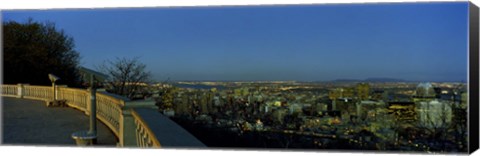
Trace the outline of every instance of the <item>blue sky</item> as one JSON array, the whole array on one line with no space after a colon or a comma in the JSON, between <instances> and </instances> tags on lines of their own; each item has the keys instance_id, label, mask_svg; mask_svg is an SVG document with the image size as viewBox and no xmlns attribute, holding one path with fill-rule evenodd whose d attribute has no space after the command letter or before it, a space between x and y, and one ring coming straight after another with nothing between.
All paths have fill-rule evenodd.
<instances>
[{"instance_id":1,"label":"blue sky","mask_svg":"<svg viewBox=\"0 0 480 156\"><path fill-rule=\"evenodd\" d=\"M93 69L105 60L120 57L132 58L138 56L152 73L154 79L160 81L168 79L175 80L293 80L308 81L342 79L363 79L373 77L384 77L420 81L466 81L467 73L467 53L468 3L464 2L454 3L411 3L389 4L368 4L263 6L209 7L144 8L128 9L88 9L28 10L2 11L2 20L24 22L30 17L39 22L51 21L75 39L76 49L81 55L81 65Z\"/></svg>"}]
</instances>

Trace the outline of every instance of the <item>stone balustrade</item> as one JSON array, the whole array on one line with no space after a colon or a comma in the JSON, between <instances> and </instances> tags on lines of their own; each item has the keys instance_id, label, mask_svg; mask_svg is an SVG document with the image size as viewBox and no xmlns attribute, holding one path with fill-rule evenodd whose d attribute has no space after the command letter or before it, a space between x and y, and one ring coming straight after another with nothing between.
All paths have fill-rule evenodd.
<instances>
[{"instance_id":1,"label":"stone balustrade","mask_svg":"<svg viewBox=\"0 0 480 156\"><path fill-rule=\"evenodd\" d=\"M68 106L75 108L84 112L88 112L87 106L88 106L90 102L89 97L90 96L88 91L83 89L76 89L63 87L59 87L58 90L59 93L57 95L59 96L56 98L66 100Z\"/></svg>"},{"instance_id":2,"label":"stone balustrade","mask_svg":"<svg viewBox=\"0 0 480 156\"><path fill-rule=\"evenodd\" d=\"M154 101L131 101L125 98L105 92L97 92L96 95L96 114L97 119L104 123L115 134L118 139L118 146L123 147L161 147L158 135L161 133L152 131L149 125L154 124L157 130L160 131L158 123L169 123L168 128L165 129L177 129L161 135L173 136L178 135L184 135L177 137L182 138L183 142L190 142L191 147L206 147L202 143L178 125L163 121L158 122L151 119L147 122L142 118L149 117L142 114L148 113L151 116L160 116L157 120L170 120L158 113ZM6 84L0 86L2 91L0 96L23 98L46 101L47 103L53 101L55 95L57 100L65 100L67 105L67 106L78 109L88 115L90 114L90 92L85 89L69 88L65 86L57 86L54 93L53 87L49 86L37 86L25 84L11 85L4 85ZM150 110L150 111L138 113L135 109L142 108ZM180 130L183 133L174 134ZM167 138L172 139L177 140L174 138ZM167 144L169 141L165 141Z\"/></svg>"},{"instance_id":3,"label":"stone balustrade","mask_svg":"<svg viewBox=\"0 0 480 156\"><path fill-rule=\"evenodd\" d=\"M132 115L134 119L135 127L135 134L138 148L139 147L145 148L152 147L159 148L160 146L160 144L155 135L151 130L145 123L138 113L133 110L132 111Z\"/></svg>"},{"instance_id":4,"label":"stone balustrade","mask_svg":"<svg viewBox=\"0 0 480 156\"><path fill-rule=\"evenodd\" d=\"M18 85L2 85L2 94L3 96L12 97L18 97L18 93L19 89Z\"/></svg>"},{"instance_id":5,"label":"stone balustrade","mask_svg":"<svg viewBox=\"0 0 480 156\"><path fill-rule=\"evenodd\" d=\"M116 136L120 136L120 125L122 117L122 109L125 105L125 101L123 100L114 98L104 94L100 93L97 92L96 99L97 97L97 103L96 101L97 109L97 118L104 123L114 132Z\"/></svg>"},{"instance_id":6,"label":"stone balustrade","mask_svg":"<svg viewBox=\"0 0 480 156\"><path fill-rule=\"evenodd\" d=\"M23 89L19 92L21 94L20 97L29 98L27 99L43 100L47 101L48 100L53 100L53 92L52 87L44 86L38 86L22 85Z\"/></svg>"}]
</instances>

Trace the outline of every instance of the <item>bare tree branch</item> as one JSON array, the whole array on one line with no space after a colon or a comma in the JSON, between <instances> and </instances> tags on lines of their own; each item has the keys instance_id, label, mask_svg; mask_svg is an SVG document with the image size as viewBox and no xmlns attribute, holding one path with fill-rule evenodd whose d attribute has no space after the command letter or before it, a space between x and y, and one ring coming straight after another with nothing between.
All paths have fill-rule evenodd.
<instances>
[{"instance_id":1,"label":"bare tree branch","mask_svg":"<svg viewBox=\"0 0 480 156\"><path fill-rule=\"evenodd\" d=\"M110 87L109 91L119 95L125 96L131 99L133 99L137 94L141 93L141 90L144 84L149 84L151 75L149 71L146 71L146 65L140 62L138 57L135 57L131 59L125 58L118 58L114 61L108 60L98 67L97 68L105 73L108 73L110 77L109 78L108 83Z\"/></svg>"}]
</instances>

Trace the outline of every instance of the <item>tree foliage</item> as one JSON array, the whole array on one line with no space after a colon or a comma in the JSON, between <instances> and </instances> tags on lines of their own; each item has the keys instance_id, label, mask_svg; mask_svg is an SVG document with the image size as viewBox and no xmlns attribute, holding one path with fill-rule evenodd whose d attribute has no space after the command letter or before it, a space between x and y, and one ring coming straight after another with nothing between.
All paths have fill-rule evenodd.
<instances>
[{"instance_id":1,"label":"tree foliage","mask_svg":"<svg viewBox=\"0 0 480 156\"><path fill-rule=\"evenodd\" d=\"M80 83L77 68L79 61L79 53L74 50L75 47L73 38L65 34L63 30L57 29L53 23L49 22L43 23L35 22L31 19L25 23L18 23L14 21L3 22L4 45L3 54L4 63L3 72L3 83L7 84L26 83L38 85L50 85L51 83L47 76L50 72L62 79L57 82L60 84L66 84L72 86L78 86Z\"/></svg>"},{"instance_id":2,"label":"tree foliage","mask_svg":"<svg viewBox=\"0 0 480 156\"><path fill-rule=\"evenodd\" d=\"M151 75L149 71L146 70L146 65L140 62L138 58L136 57L131 59L125 58L117 58L114 61L110 60L106 60L103 64L98 67L101 71L109 76L108 83L108 91L120 95L133 99L137 95L143 93L143 89L144 89L148 86L144 86L149 83Z\"/></svg>"},{"instance_id":3,"label":"tree foliage","mask_svg":"<svg viewBox=\"0 0 480 156\"><path fill-rule=\"evenodd\" d=\"M160 91L160 97L156 99L156 105L158 106L159 110L171 110L178 107L183 101L185 104L186 105L188 103L186 97L184 100L183 98L180 100L175 100L178 89L177 87L168 87L170 88L165 88ZM184 97L188 95L183 95Z\"/></svg>"}]
</instances>

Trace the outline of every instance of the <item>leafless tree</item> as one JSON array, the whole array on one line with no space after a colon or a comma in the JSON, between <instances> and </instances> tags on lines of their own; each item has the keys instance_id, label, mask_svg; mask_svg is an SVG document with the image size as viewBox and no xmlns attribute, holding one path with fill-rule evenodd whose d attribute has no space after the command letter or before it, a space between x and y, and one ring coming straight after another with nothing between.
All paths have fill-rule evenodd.
<instances>
[{"instance_id":1,"label":"leafless tree","mask_svg":"<svg viewBox=\"0 0 480 156\"><path fill-rule=\"evenodd\" d=\"M148 85L151 76L150 72L146 70L146 65L140 62L138 57L130 58L117 58L114 61L110 60L106 60L103 64L99 66L99 70L109 75L108 84L108 91L120 95L133 99L136 95L142 93L141 89L145 89L146 85Z\"/></svg>"},{"instance_id":2,"label":"leafless tree","mask_svg":"<svg viewBox=\"0 0 480 156\"><path fill-rule=\"evenodd\" d=\"M447 132L448 130L451 126L451 109L447 104L443 104L442 103L440 107L433 108L437 110L432 110L432 108L428 103L426 112L422 115L424 116L423 122L421 119L417 124L417 127L425 132L427 132L427 139L434 139L435 141L440 143L441 149L445 149L446 144L445 143L447 136ZM428 111L433 111L436 113L432 113Z\"/></svg>"},{"instance_id":3,"label":"leafless tree","mask_svg":"<svg viewBox=\"0 0 480 156\"><path fill-rule=\"evenodd\" d=\"M436 116L435 118L432 113L425 113L425 117L424 122L420 122L418 126L422 128L424 128L432 134L432 137L435 137L435 135L439 135L439 133L442 133L445 129L449 127L449 124L448 119L450 111L449 110L445 104L444 104L439 108L438 113L435 113L435 117Z\"/></svg>"}]
</instances>

